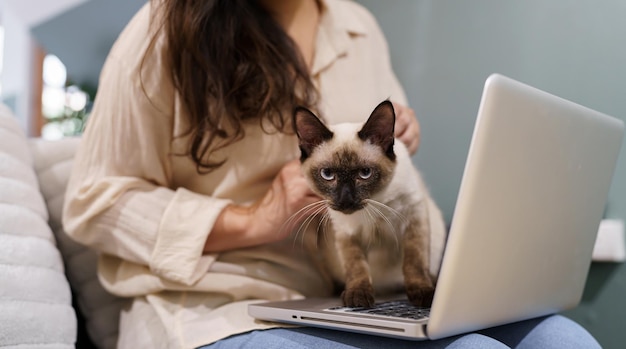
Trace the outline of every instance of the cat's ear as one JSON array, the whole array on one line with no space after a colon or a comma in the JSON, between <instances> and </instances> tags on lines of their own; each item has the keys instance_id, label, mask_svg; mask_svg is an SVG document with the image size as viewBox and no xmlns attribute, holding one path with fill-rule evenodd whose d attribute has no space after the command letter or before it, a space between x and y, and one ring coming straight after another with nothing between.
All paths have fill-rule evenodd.
<instances>
[{"instance_id":1,"label":"cat's ear","mask_svg":"<svg viewBox=\"0 0 626 349\"><path fill-rule=\"evenodd\" d=\"M385 154L391 159L395 160L395 153L393 152L395 119L395 112L392 103L387 100L379 104L374 110L367 121L358 133L359 138L364 141L368 141L375 145L380 146Z\"/></svg>"},{"instance_id":2,"label":"cat's ear","mask_svg":"<svg viewBox=\"0 0 626 349\"><path fill-rule=\"evenodd\" d=\"M333 136L333 134L322 122L316 115L306 108L302 107L298 107L294 110L293 119L293 124L299 140L299 145L301 152L301 161L303 161L310 156L314 148L323 142L330 140Z\"/></svg>"}]
</instances>

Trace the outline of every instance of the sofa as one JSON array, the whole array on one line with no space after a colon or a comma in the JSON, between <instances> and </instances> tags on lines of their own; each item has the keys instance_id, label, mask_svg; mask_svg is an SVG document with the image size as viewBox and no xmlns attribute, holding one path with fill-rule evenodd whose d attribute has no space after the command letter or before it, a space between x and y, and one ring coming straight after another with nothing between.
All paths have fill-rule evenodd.
<instances>
[{"instance_id":1,"label":"sofa","mask_svg":"<svg viewBox=\"0 0 626 349\"><path fill-rule=\"evenodd\" d=\"M0 348L114 348L117 338L119 313L128 301L105 292L99 282L96 273L97 257L94 252L68 238L62 230L61 217L64 194L75 152L80 140L73 138L51 141L27 138L10 110L5 105L0 105Z\"/></svg>"}]
</instances>

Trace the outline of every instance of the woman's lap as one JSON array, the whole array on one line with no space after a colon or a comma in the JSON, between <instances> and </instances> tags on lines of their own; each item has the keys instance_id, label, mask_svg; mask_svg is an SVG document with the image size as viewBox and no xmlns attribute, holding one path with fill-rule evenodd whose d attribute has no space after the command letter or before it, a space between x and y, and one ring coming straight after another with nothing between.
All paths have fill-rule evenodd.
<instances>
[{"instance_id":1,"label":"woman's lap","mask_svg":"<svg viewBox=\"0 0 626 349\"><path fill-rule=\"evenodd\" d=\"M310 348L323 349L384 348L423 348L427 349L444 348L465 348L469 347L476 348L495 349L508 348L501 343L488 337L478 334L472 334L457 338L452 338L435 341L429 341L417 342L338 331L307 327L305 328L280 328L256 331L231 337L200 349L223 349L230 348L253 349L259 348L270 349L306 349Z\"/></svg>"},{"instance_id":2,"label":"woman's lap","mask_svg":"<svg viewBox=\"0 0 626 349\"><path fill-rule=\"evenodd\" d=\"M281 328L259 331L255 331L230 337L208 346L202 347L204 349L246 348L274 348L278 349L333 348L341 349L356 348L382 348L386 347L431 349L440 348L552 348L600 348L600 346L586 330L574 322L560 315L556 315L548 317L539 318L489 329L475 333L457 336L434 341L423 341L417 342L360 334L306 327L302 328Z\"/></svg>"},{"instance_id":3,"label":"woman's lap","mask_svg":"<svg viewBox=\"0 0 626 349\"><path fill-rule=\"evenodd\" d=\"M600 344L581 326L577 323L563 316L557 315L546 317L493 328L479 332L491 337L496 338L508 346L520 349L545 348L601 348Z\"/></svg>"}]
</instances>

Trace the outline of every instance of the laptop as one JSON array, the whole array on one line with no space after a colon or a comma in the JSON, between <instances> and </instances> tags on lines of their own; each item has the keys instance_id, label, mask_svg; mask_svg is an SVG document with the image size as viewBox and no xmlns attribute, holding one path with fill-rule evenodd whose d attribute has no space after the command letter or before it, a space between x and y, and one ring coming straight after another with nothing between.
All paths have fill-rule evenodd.
<instances>
[{"instance_id":1,"label":"laptop","mask_svg":"<svg viewBox=\"0 0 626 349\"><path fill-rule=\"evenodd\" d=\"M344 308L339 299L310 298L299 300L250 304L248 310L252 317L263 320L365 333L413 340L437 339L546 315L575 307L580 302L591 261L592 253L622 141L624 126L622 121L555 96L501 75L493 74L486 80L433 301L429 310L410 306L403 311L383 309L406 308L408 302L402 299L381 305L382 309Z\"/></svg>"}]
</instances>

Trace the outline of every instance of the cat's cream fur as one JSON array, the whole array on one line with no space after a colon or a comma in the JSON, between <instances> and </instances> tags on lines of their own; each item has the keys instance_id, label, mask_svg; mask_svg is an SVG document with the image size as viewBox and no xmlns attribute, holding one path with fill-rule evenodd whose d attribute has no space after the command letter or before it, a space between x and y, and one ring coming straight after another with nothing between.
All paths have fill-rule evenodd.
<instances>
[{"instance_id":1,"label":"cat's cream fur","mask_svg":"<svg viewBox=\"0 0 626 349\"><path fill-rule=\"evenodd\" d=\"M298 109L293 117L302 150L302 168L314 191L323 198L323 209L316 206L316 212L324 211L320 230L314 223L315 232L319 230L315 245L322 263L334 280L345 287L342 297L347 306L373 306L374 296L396 291L404 287L412 302L419 305L426 305L431 301L445 243L445 227L441 213L431 197L420 174L413 164L406 148L400 141L393 142L393 125L384 130L377 126L368 128L375 130L372 137L359 136L359 132L367 128L362 124L349 123L334 125L327 128L330 133L312 134L311 128L319 127L316 123L322 123L307 109ZM332 182L320 178L320 169L329 168L337 169L336 188L340 188L338 180L352 177L346 175L339 177L340 166L351 168L360 176L368 172L358 172L359 166L376 168L371 172L372 180L379 181L366 190L361 190L354 200L362 200L364 207L349 208L333 207ZM392 104L386 101L380 104L369 118L374 122L376 118L387 118L387 123L395 121ZM362 177L355 177L356 186L367 183ZM380 140L390 133L391 140ZM384 147L392 147L392 152Z\"/></svg>"}]
</instances>

